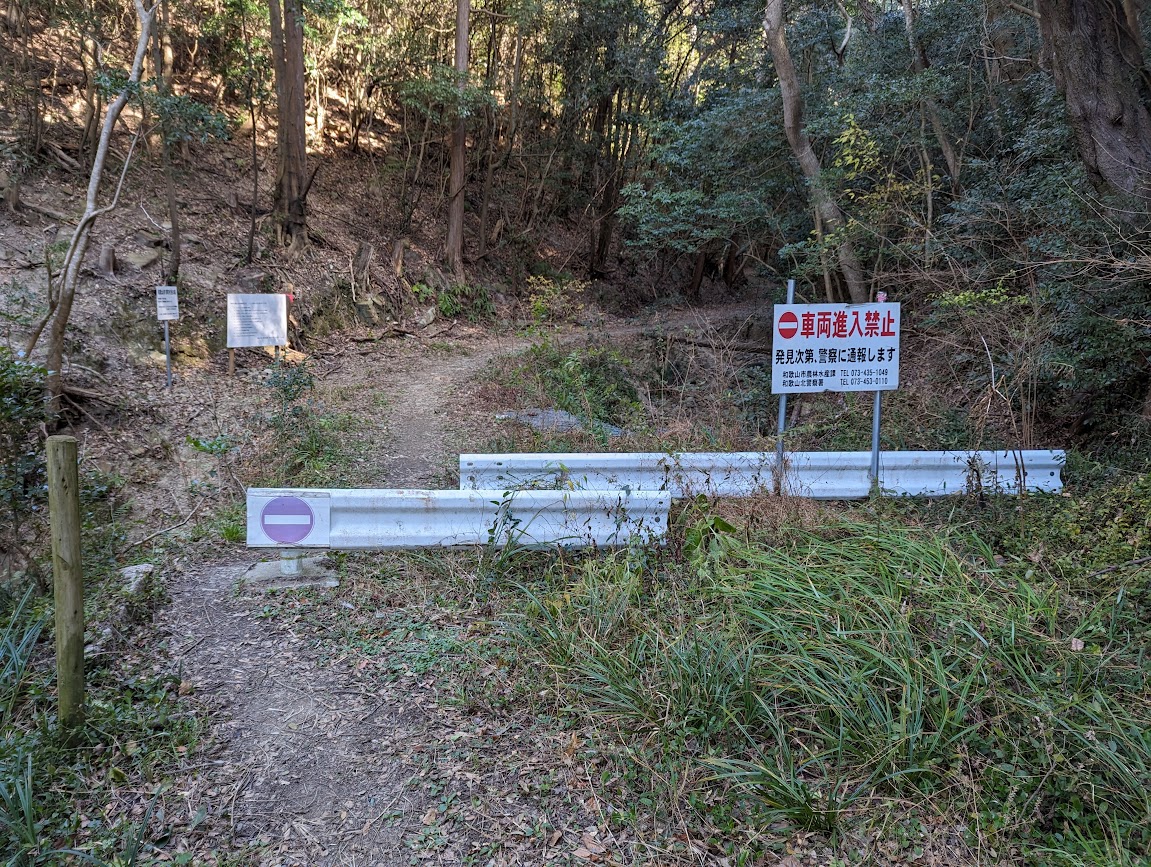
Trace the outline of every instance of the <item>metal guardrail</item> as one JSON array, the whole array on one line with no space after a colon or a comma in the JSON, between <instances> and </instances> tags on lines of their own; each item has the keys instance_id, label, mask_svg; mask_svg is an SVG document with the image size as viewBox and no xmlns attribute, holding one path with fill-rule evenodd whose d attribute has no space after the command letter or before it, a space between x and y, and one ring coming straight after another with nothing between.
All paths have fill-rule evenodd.
<instances>
[{"instance_id":1,"label":"metal guardrail","mask_svg":"<svg viewBox=\"0 0 1151 867\"><path fill-rule=\"evenodd\" d=\"M675 499L694 496L739 497L776 490L776 454L746 451L742 453L553 453L460 456L460 488L465 489L534 489L666 491ZM1032 450L1024 451L887 451L880 454L880 490L887 495L930 495L955 494L975 490L1017 493L1022 479L1024 490L1053 492L1063 489L1060 472L1066 456L1060 451ZM781 483L782 490L789 495L825 499L865 498L871 492L869 452L796 452L785 455Z\"/></svg>"},{"instance_id":2,"label":"metal guardrail","mask_svg":"<svg viewBox=\"0 0 1151 867\"><path fill-rule=\"evenodd\" d=\"M657 539L666 535L671 497L666 492L562 490L512 491L502 489L445 491L425 490L249 489L247 493L247 543L249 547L291 548L327 548L342 550L490 545L560 546L573 548L622 546L634 538Z\"/></svg>"}]
</instances>

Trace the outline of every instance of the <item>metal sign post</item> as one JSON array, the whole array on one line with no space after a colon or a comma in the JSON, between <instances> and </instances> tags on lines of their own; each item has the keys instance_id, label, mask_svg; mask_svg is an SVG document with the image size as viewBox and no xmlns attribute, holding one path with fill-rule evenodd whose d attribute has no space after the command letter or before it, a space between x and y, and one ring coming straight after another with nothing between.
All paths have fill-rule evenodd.
<instances>
[{"instance_id":1,"label":"metal sign post","mask_svg":"<svg viewBox=\"0 0 1151 867\"><path fill-rule=\"evenodd\" d=\"M775 494L782 494L782 485L784 454L784 436L786 425L787 393L780 395L777 434L775 475ZM795 284L795 279L789 279L787 285L786 305L794 304Z\"/></svg>"},{"instance_id":2,"label":"metal sign post","mask_svg":"<svg viewBox=\"0 0 1151 867\"><path fill-rule=\"evenodd\" d=\"M881 400L882 394L881 390L876 390L874 396L872 434L872 447L871 452L870 475L873 490L877 489L879 485L880 432L881 422ZM881 291L876 294L876 303L887 303L887 293Z\"/></svg>"},{"instance_id":3,"label":"metal sign post","mask_svg":"<svg viewBox=\"0 0 1151 867\"><path fill-rule=\"evenodd\" d=\"M166 371L166 387L169 391L172 386L171 353L170 346L170 337L169 322L164 320L164 335L165 349Z\"/></svg>"},{"instance_id":4,"label":"metal sign post","mask_svg":"<svg viewBox=\"0 0 1151 867\"><path fill-rule=\"evenodd\" d=\"M176 286L157 286L156 291L156 299L157 319L164 323L164 338L166 369L166 387L169 391L172 386L172 375L170 337L169 323L179 318L178 290Z\"/></svg>"}]
</instances>

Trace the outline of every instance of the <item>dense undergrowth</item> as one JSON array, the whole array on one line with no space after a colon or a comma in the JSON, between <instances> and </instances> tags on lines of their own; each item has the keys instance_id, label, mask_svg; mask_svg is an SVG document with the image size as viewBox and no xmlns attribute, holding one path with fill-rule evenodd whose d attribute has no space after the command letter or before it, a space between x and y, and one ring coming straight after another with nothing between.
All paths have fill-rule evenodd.
<instances>
[{"instance_id":1,"label":"dense undergrowth","mask_svg":"<svg viewBox=\"0 0 1151 867\"><path fill-rule=\"evenodd\" d=\"M879 805L895 805L957 827L972 850L994 851L1030 863L1134 863L1148 855L1151 814L1151 691L1145 654L1151 622L1151 572L1141 565L1095 574L1098 546L1112 539L1108 562L1131 563L1146 549L1146 526L1115 546L1110 524L1085 523L1075 502L1058 498L1035 503L1030 550L998 551L969 530L953 531L908 520L901 507L881 507L877 515L827 513L803 526L788 521L768 529L738 528L713 516L689 524L680 556L640 549L592 559L529 587L521 633L566 690L568 707L647 755L653 779L691 779L692 802L708 813L717 809L706 793L717 787L742 825L763 826L778 822L834 834L867 822ZM1148 515L1144 475L1125 491ZM1032 555L1045 547L1051 561Z\"/></svg>"},{"instance_id":2,"label":"dense undergrowth","mask_svg":"<svg viewBox=\"0 0 1151 867\"><path fill-rule=\"evenodd\" d=\"M333 658L349 656L390 682L434 683L440 701L468 717L527 725L552 770L539 779L541 810L559 809L559 794L589 783L611 826L632 841L622 863L695 863L689 839L731 864L756 864L792 852L821 851L821 864L910 863L930 856L942 864L1137 865L1151 857L1151 669L1145 660L1151 619L1148 474L1126 473L1092 495L879 500L849 507L763 500L683 506L666 545L579 554L510 549L431 556L420 554L347 558L340 606L325 593L288 594L269 601L268 609L314 625ZM500 758L489 752L469 759L486 767ZM550 757L555 742L566 747L562 761Z\"/></svg>"},{"instance_id":3,"label":"dense undergrowth","mask_svg":"<svg viewBox=\"0 0 1151 867\"><path fill-rule=\"evenodd\" d=\"M687 507L667 549L635 548L522 574L505 600L516 634L547 673L538 682L560 687L561 708L620 750L616 794L671 815L688 804L702 826L726 831L731 853L753 851L757 828L804 828L824 834L847 864L866 861L868 829L883 824L947 827L976 860L1075 865L1144 863L1151 854L1151 670L1145 654L1151 631L1151 479L1139 443L1139 419L1115 423L1129 447L1090 442L1069 454L1065 495L1016 498L985 496L876 501L863 508L774 510L755 503L737 519L702 503ZM763 448L756 435L775 408L751 369L723 379L698 358L654 365L644 381L642 354L615 357L608 373L594 348L562 354L546 345L534 348L506 380L534 401L613 421L602 398L624 381L640 394L646 422L632 422L649 447L673 447L658 431L686 397L698 408L711 394L710 420L743 416L742 446ZM1020 433L1010 417L960 416L914 391L890 396L885 447L1010 446ZM865 447L867 412L846 398L813 397L789 441L817 449ZM570 433L530 435L539 450L587 446Z\"/></svg>"}]
</instances>

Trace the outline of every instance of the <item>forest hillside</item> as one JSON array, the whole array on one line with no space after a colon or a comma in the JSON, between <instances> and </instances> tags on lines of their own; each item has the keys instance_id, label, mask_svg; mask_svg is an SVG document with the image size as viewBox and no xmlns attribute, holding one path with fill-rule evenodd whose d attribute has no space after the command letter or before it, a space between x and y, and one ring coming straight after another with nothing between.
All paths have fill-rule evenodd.
<instances>
[{"instance_id":1,"label":"forest hillside","mask_svg":"<svg viewBox=\"0 0 1151 867\"><path fill-rule=\"evenodd\" d=\"M0 25L0 861L12 865L700 864L1138 865L1151 863L1151 138L1151 10L1136 0L4 0ZM772 391L773 313L794 280L799 303L901 304L900 389L884 393L883 450L1060 450L1062 488L1052 494L972 489L951 495L820 501L762 491L748 498L679 497L665 538L583 553L497 541L458 551L330 552L318 581L253 582L246 489L456 489L460 453L865 452L871 441L871 393L794 394L784 415ZM53 627L58 612L44 447L54 433L78 440L86 700L79 723L61 716ZM228 350L229 293L287 295L287 346ZM180 318L158 323L155 289L177 287Z\"/></svg>"}]
</instances>

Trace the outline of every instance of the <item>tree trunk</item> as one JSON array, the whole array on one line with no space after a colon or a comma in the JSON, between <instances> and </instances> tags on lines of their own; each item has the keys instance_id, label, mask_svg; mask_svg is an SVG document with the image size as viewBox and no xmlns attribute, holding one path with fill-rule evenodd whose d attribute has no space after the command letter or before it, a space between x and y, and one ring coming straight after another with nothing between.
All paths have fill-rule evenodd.
<instances>
[{"instance_id":1,"label":"tree trunk","mask_svg":"<svg viewBox=\"0 0 1151 867\"><path fill-rule=\"evenodd\" d=\"M165 115L160 115L161 136L161 156L165 177L165 187L170 228L169 241L171 255L162 276L164 284L173 285L177 284L182 254L182 239L179 208L176 192L169 139L170 125ZM160 7L161 13L158 19L153 36L153 62L157 93L162 98L167 94L168 85L164 53L164 35L169 22L167 0L162 0Z\"/></svg>"},{"instance_id":2,"label":"tree trunk","mask_svg":"<svg viewBox=\"0 0 1151 867\"><path fill-rule=\"evenodd\" d=\"M698 304L700 300L700 294L707 261L707 250L706 245L697 251L693 267L691 279L686 294L690 303L694 304Z\"/></svg>"},{"instance_id":3,"label":"tree trunk","mask_svg":"<svg viewBox=\"0 0 1151 867\"><path fill-rule=\"evenodd\" d=\"M278 170L275 188L274 207L280 221L281 240L296 249L307 244L306 199L308 188L306 135L306 118L302 12L301 0L282 0L269 0L270 25L277 98L277 124Z\"/></svg>"},{"instance_id":4,"label":"tree trunk","mask_svg":"<svg viewBox=\"0 0 1151 867\"><path fill-rule=\"evenodd\" d=\"M957 195L961 191L960 182L960 160L943 124L938 105L932 98L924 99L924 106L935 137L942 153L951 178L952 191ZM914 12L912 0L902 0L906 34L913 61L913 68L918 75L924 73L929 65L924 49L915 36L914 27Z\"/></svg>"},{"instance_id":5,"label":"tree trunk","mask_svg":"<svg viewBox=\"0 0 1151 867\"><path fill-rule=\"evenodd\" d=\"M1135 6L1123 0L1036 0L1045 52L1057 85L1064 96L1082 162L1096 187L1151 202L1151 78L1143 60Z\"/></svg>"},{"instance_id":6,"label":"tree trunk","mask_svg":"<svg viewBox=\"0 0 1151 867\"><path fill-rule=\"evenodd\" d=\"M813 206L818 212L827 230L840 236L837 252L840 267L853 303L865 303L869 298L863 270L847 232L846 220L841 209L831 196L823 181L820 163L804 127L803 118L804 104L797 73L787 44L783 21L783 0L768 0L764 20L764 28L778 78L782 101L785 131L792 150L808 183Z\"/></svg>"},{"instance_id":7,"label":"tree trunk","mask_svg":"<svg viewBox=\"0 0 1151 867\"><path fill-rule=\"evenodd\" d=\"M462 108L452 133L449 194L450 198L445 257L448 269L458 278L463 278L463 250L464 192L466 176L466 126ZM462 96L468 68L468 53L470 0L458 0L455 54L455 67Z\"/></svg>"},{"instance_id":8,"label":"tree trunk","mask_svg":"<svg viewBox=\"0 0 1151 867\"><path fill-rule=\"evenodd\" d=\"M133 63L124 87L109 105L93 157L84 212L75 230L64 258L57 304L48 331L48 346L46 364L48 375L47 383L53 409L58 411L63 391L62 367L64 342L81 268L92 228L99 217L116 207L132 154L131 148L122 168L119 184L111 203L103 207L98 206L99 191L112 135L122 110L138 86L154 22L156 7L145 8L141 0L134 0L140 30ZM30 341L26 351L30 355L35 343Z\"/></svg>"},{"instance_id":9,"label":"tree trunk","mask_svg":"<svg viewBox=\"0 0 1151 867\"><path fill-rule=\"evenodd\" d=\"M487 251L491 199L493 190L496 159L496 151L498 135L498 121L494 109L489 108L487 113L489 123L488 146L485 158L486 164L480 214L479 246L478 255L483 257Z\"/></svg>"}]
</instances>

